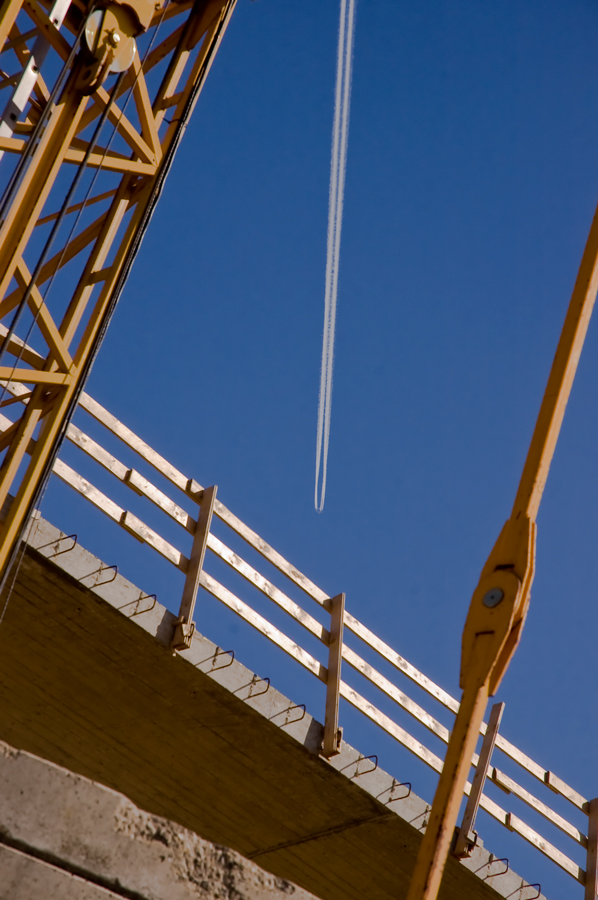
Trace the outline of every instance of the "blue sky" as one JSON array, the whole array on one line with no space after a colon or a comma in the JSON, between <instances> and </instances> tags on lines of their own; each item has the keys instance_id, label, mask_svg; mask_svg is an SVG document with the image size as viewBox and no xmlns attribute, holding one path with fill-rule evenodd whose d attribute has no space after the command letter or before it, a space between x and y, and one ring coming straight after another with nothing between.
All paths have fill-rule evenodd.
<instances>
[{"instance_id":1,"label":"blue sky","mask_svg":"<svg viewBox=\"0 0 598 900\"><path fill-rule=\"evenodd\" d=\"M598 7L589 0L505 0L497 5L474 0L358 0L327 494L323 515L314 512L313 491L338 3L319 0L240 0L89 382L88 391L177 466L204 484L218 483L220 499L326 591L346 591L348 608L445 689L457 696L461 632L472 590L511 505L598 194ZM538 520L538 567L524 639L497 698L506 702L502 733L589 798L598 794L595 772L598 495L598 334L592 323ZM43 514L174 609L180 584L151 553L103 521L57 483L50 485ZM300 703L310 692L287 662L246 636L246 628L220 616L206 598L197 626L255 669L267 663L272 682ZM582 887L482 815L478 827L487 846L554 900L582 895ZM347 739L431 801L434 780L422 766L344 708ZM554 833L529 814L527 820L557 843ZM574 810L554 804L575 821ZM575 856L565 838L558 845Z\"/></svg>"}]
</instances>

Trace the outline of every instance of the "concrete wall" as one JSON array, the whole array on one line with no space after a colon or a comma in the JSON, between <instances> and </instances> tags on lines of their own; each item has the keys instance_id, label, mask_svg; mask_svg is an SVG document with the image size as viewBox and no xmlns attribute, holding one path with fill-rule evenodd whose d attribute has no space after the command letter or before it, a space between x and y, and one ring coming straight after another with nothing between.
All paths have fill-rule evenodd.
<instances>
[{"instance_id":1,"label":"concrete wall","mask_svg":"<svg viewBox=\"0 0 598 900\"><path fill-rule=\"evenodd\" d=\"M212 844L174 823L142 811L121 794L46 761L0 743L0 900L105 900L124 897L138 900L311 900L312 896L289 882L268 873L228 848Z\"/></svg>"}]
</instances>

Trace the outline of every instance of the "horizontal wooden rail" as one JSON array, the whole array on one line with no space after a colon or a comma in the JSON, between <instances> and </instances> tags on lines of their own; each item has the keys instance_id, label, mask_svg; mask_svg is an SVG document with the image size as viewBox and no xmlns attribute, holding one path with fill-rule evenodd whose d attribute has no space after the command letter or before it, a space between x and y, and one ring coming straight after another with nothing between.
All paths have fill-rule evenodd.
<instances>
[{"instance_id":1,"label":"horizontal wooden rail","mask_svg":"<svg viewBox=\"0 0 598 900\"><path fill-rule=\"evenodd\" d=\"M152 502L186 530L194 535L196 523L192 516L137 472L125 465L77 427L71 424L66 435L72 442L122 482ZM207 543L208 548L280 607L324 643L328 643L328 630L214 535L210 532ZM81 485L75 489L87 496L100 510L104 502L106 515L118 522L125 511L90 486L84 491ZM55 474L75 488L73 481L75 474L68 466L64 469L59 467ZM162 555L172 560L174 548L169 543ZM155 539L146 541L154 547ZM133 530L136 535L140 534L138 527Z\"/></svg>"},{"instance_id":2,"label":"horizontal wooden rail","mask_svg":"<svg viewBox=\"0 0 598 900\"><path fill-rule=\"evenodd\" d=\"M186 573L189 561L180 551L131 513L112 501L103 493L61 460L57 459L54 466L54 473L63 481L73 488L106 515L130 533L139 540L149 545L181 571Z\"/></svg>"},{"instance_id":3,"label":"horizontal wooden rail","mask_svg":"<svg viewBox=\"0 0 598 900\"><path fill-rule=\"evenodd\" d=\"M514 831L539 850L566 872L582 884L585 884L585 871L572 860L517 817L506 811L483 793L479 805L501 824ZM442 770L443 761L353 689L341 681L341 695L357 709L438 773ZM472 784L468 782L464 793L469 794Z\"/></svg>"},{"instance_id":4,"label":"horizontal wooden rail","mask_svg":"<svg viewBox=\"0 0 598 900\"><path fill-rule=\"evenodd\" d=\"M202 571L200 578L200 585L221 602L291 656L319 679L325 683L327 679L327 672L326 667L269 622L204 571Z\"/></svg>"},{"instance_id":5,"label":"horizontal wooden rail","mask_svg":"<svg viewBox=\"0 0 598 900\"><path fill-rule=\"evenodd\" d=\"M195 530L195 520L181 507L134 469L128 467L107 451L75 425L70 424L67 431L68 439L101 465L108 471L138 494L146 497L185 529L193 534Z\"/></svg>"},{"instance_id":6,"label":"horizontal wooden rail","mask_svg":"<svg viewBox=\"0 0 598 900\"><path fill-rule=\"evenodd\" d=\"M325 627L252 567L214 535L210 533L208 540L208 548L231 567L298 622L324 644L328 646L329 632Z\"/></svg>"},{"instance_id":7,"label":"horizontal wooden rail","mask_svg":"<svg viewBox=\"0 0 598 900\"><path fill-rule=\"evenodd\" d=\"M408 662L387 644L351 615L345 612L345 626L396 668L452 712L456 714L459 709L459 703L446 692Z\"/></svg>"},{"instance_id":8,"label":"horizontal wooden rail","mask_svg":"<svg viewBox=\"0 0 598 900\"><path fill-rule=\"evenodd\" d=\"M508 828L518 834L552 860L562 869L574 878L581 884L585 884L586 873L583 869L563 853L542 837L529 826L512 813L508 813L507 818L505 823Z\"/></svg>"},{"instance_id":9,"label":"horizontal wooden rail","mask_svg":"<svg viewBox=\"0 0 598 900\"><path fill-rule=\"evenodd\" d=\"M586 835L549 807L519 785L511 778L496 768L492 768L490 775L490 780L497 785L520 798L529 806L586 849L588 840Z\"/></svg>"},{"instance_id":10,"label":"horizontal wooden rail","mask_svg":"<svg viewBox=\"0 0 598 900\"><path fill-rule=\"evenodd\" d=\"M186 493L189 486L190 481L164 458L85 392L83 391L78 405L120 439L175 486Z\"/></svg>"},{"instance_id":11,"label":"horizontal wooden rail","mask_svg":"<svg viewBox=\"0 0 598 900\"><path fill-rule=\"evenodd\" d=\"M459 702L409 663L387 644L356 619L348 613L345 613L345 626L396 668L452 712L456 714L459 709ZM499 734L496 739L496 747L518 764L543 784L550 786L555 792L564 797L580 810L587 813L588 801L581 795L564 782L542 767ZM486 722L479 729L483 735L486 731Z\"/></svg>"}]
</instances>

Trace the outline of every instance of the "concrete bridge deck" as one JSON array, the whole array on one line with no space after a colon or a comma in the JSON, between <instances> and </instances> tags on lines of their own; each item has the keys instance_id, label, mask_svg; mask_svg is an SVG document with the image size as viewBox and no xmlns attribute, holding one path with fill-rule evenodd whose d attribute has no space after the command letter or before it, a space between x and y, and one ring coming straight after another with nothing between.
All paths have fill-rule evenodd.
<instances>
[{"instance_id":1,"label":"concrete bridge deck","mask_svg":"<svg viewBox=\"0 0 598 900\"><path fill-rule=\"evenodd\" d=\"M345 743L341 754L330 762L318 755L324 728L308 713L298 722L288 700L273 688L251 698L249 687L255 676L239 662L209 671L218 647L197 633L190 651L174 657L169 649L175 618L120 575L108 584L102 562L79 546L66 553L62 533L41 519L32 546L26 550L0 632L0 739L121 792L147 812L170 819L206 838L234 849L277 876L288 879L324 900L397 900L405 895L429 806L414 794L387 806L395 779L379 769L352 781L352 767L361 754ZM491 854L479 846L468 861L449 860L440 896L444 900L486 900L517 895L523 880L511 871L494 877Z\"/></svg>"}]
</instances>

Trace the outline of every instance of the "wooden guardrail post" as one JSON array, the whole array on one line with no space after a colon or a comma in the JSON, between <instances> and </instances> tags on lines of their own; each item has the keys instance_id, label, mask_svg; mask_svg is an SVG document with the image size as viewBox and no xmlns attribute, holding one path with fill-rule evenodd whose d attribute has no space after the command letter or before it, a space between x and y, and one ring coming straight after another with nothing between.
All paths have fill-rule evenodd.
<instances>
[{"instance_id":1,"label":"wooden guardrail post","mask_svg":"<svg viewBox=\"0 0 598 900\"><path fill-rule=\"evenodd\" d=\"M588 842L585 889L584 900L595 900L598 895L598 798L589 801L588 808L589 823L588 832Z\"/></svg>"},{"instance_id":2,"label":"wooden guardrail post","mask_svg":"<svg viewBox=\"0 0 598 900\"><path fill-rule=\"evenodd\" d=\"M493 705L486 732L483 742L470 793L453 853L458 859L470 856L475 844L476 836L474 830L475 821L491 758L503 713L505 704L501 702Z\"/></svg>"},{"instance_id":3,"label":"wooden guardrail post","mask_svg":"<svg viewBox=\"0 0 598 900\"><path fill-rule=\"evenodd\" d=\"M330 599L330 610L331 616L329 646L328 671L326 697L324 736L322 751L322 755L329 758L340 753L342 740L342 730L339 726L339 706L344 620L345 594L341 593Z\"/></svg>"},{"instance_id":4,"label":"wooden guardrail post","mask_svg":"<svg viewBox=\"0 0 598 900\"><path fill-rule=\"evenodd\" d=\"M189 564L182 596L180 609L176 624L172 645L172 650L182 650L190 648L195 627L193 620L194 611L210 528L217 491L217 484L204 489L201 497L199 514L190 557Z\"/></svg>"}]
</instances>

